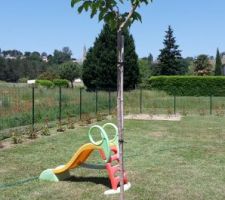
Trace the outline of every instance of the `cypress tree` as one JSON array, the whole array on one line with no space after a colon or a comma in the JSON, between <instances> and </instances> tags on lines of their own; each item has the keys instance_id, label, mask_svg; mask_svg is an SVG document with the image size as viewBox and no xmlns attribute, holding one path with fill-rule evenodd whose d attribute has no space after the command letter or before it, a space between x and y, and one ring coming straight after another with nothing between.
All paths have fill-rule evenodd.
<instances>
[{"instance_id":1,"label":"cypress tree","mask_svg":"<svg viewBox=\"0 0 225 200\"><path fill-rule=\"evenodd\" d=\"M117 33L116 29L112 31L106 23L103 28L103 29L98 38L97 37L94 43L94 46L89 49L87 53L86 60L84 61L82 75L83 81L86 86L89 90L93 90L97 88L97 89L106 90L110 89L115 90L117 89ZM133 89L137 83L139 75L138 60L137 53L136 55L134 41L132 36L127 29L123 32L125 42L124 46L125 51L124 76L124 89Z\"/></svg>"},{"instance_id":2,"label":"cypress tree","mask_svg":"<svg viewBox=\"0 0 225 200\"><path fill-rule=\"evenodd\" d=\"M215 70L215 75L217 76L222 75L222 62L220 54L219 49L217 49L216 59Z\"/></svg>"},{"instance_id":3,"label":"cypress tree","mask_svg":"<svg viewBox=\"0 0 225 200\"><path fill-rule=\"evenodd\" d=\"M182 74L183 71L181 67L180 66L181 56L181 52L178 48L180 47L177 45L176 44L176 40L174 36L173 35L173 31L170 25L168 28L168 31L166 31L166 35L163 44L164 44L164 48L159 51L161 52L158 58L159 62L160 72L161 75L177 75Z\"/></svg>"}]
</instances>

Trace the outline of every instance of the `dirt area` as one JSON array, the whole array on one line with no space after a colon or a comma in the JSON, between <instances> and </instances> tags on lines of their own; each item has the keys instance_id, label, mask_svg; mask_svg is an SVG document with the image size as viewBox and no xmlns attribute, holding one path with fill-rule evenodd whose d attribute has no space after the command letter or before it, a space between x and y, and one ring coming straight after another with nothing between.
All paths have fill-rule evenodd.
<instances>
[{"instance_id":1,"label":"dirt area","mask_svg":"<svg viewBox=\"0 0 225 200\"><path fill-rule=\"evenodd\" d=\"M130 114L125 116L124 115L124 119L135 120L150 120L165 121L180 121L182 117L180 117L182 116L178 114L176 115L165 115L159 114L161 115L156 115L140 114Z\"/></svg>"}]
</instances>

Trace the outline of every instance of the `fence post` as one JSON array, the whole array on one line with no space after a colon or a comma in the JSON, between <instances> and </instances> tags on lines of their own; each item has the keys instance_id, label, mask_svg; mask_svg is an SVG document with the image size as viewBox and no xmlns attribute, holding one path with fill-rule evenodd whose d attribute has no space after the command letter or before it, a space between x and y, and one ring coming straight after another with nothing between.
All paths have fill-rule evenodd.
<instances>
[{"instance_id":1,"label":"fence post","mask_svg":"<svg viewBox=\"0 0 225 200\"><path fill-rule=\"evenodd\" d=\"M82 88L80 88L80 121L82 117Z\"/></svg>"},{"instance_id":2,"label":"fence post","mask_svg":"<svg viewBox=\"0 0 225 200\"><path fill-rule=\"evenodd\" d=\"M174 115L176 115L176 95L174 95Z\"/></svg>"},{"instance_id":3,"label":"fence post","mask_svg":"<svg viewBox=\"0 0 225 200\"><path fill-rule=\"evenodd\" d=\"M142 113L142 87L140 87L140 113Z\"/></svg>"},{"instance_id":4,"label":"fence post","mask_svg":"<svg viewBox=\"0 0 225 200\"><path fill-rule=\"evenodd\" d=\"M210 97L210 115L212 115L212 94Z\"/></svg>"},{"instance_id":5,"label":"fence post","mask_svg":"<svg viewBox=\"0 0 225 200\"><path fill-rule=\"evenodd\" d=\"M96 92L96 96L95 94L96 98L96 111L95 109L96 113L96 117L97 116L98 110L98 93L97 88L95 92Z\"/></svg>"},{"instance_id":6,"label":"fence post","mask_svg":"<svg viewBox=\"0 0 225 200\"><path fill-rule=\"evenodd\" d=\"M62 101L61 103L62 99L62 95L61 86L59 86L59 122L61 122L61 117L62 119L61 115L62 105Z\"/></svg>"},{"instance_id":7,"label":"fence post","mask_svg":"<svg viewBox=\"0 0 225 200\"><path fill-rule=\"evenodd\" d=\"M35 120L34 117L35 119L34 113L35 111L34 108L35 110L34 105L34 97L35 99L34 95L35 89L34 90L34 85L32 85L32 130L34 133L34 126Z\"/></svg>"},{"instance_id":8,"label":"fence post","mask_svg":"<svg viewBox=\"0 0 225 200\"><path fill-rule=\"evenodd\" d=\"M111 90L109 88L108 95L109 95L108 98L108 104L109 112L109 116L111 113Z\"/></svg>"}]
</instances>

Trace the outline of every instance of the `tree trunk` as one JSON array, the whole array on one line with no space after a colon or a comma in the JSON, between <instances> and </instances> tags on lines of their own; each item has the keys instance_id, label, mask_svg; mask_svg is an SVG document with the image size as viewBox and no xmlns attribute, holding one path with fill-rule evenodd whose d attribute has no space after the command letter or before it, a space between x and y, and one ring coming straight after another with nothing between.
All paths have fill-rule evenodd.
<instances>
[{"instance_id":1,"label":"tree trunk","mask_svg":"<svg viewBox=\"0 0 225 200\"><path fill-rule=\"evenodd\" d=\"M124 82L123 78L124 68L124 36L123 36L121 31L118 31L117 36L117 48L118 54L117 73L117 116L119 136L119 155L120 175L120 200L124 200L124 172L123 153L123 142L124 144L123 136L124 124L124 120L123 111L124 113L123 104L123 88Z\"/></svg>"},{"instance_id":2,"label":"tree trunk","mask_svg":"<svg viewBox=\"0 0 225 200\"><path fill-rule=\"evenodd\" d=\"M74 88L73 81L72 79L71 84L71 88Z\"/></svg>"}]
</instances>

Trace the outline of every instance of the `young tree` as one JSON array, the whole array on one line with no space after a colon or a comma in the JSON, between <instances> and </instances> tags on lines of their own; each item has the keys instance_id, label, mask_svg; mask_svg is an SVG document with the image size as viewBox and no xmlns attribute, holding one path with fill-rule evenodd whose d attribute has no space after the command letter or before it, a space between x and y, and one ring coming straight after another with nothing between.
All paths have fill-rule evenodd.
<instances>
[{"instance_id":1,"label":"young tree","mask_svg":"<svg viewBox=\"0 0 225 200\"><path fill-rule=\"evenodd\" d=\"M219 49L217 49L216 59L215 68L215 75L217 76L222 75L222 62L220 54Z\"/></svg>"},{"instance_id":2,"label":"young tree","mask_svg":"<svg viewBox=\"0 0 225 200\"><path fill-rule=\"evenodd\" d=\"M138 61L139 70L140 74L139 81L141 84L145 84L151 75L151 65L149 64L149 60L144 58L140 59Z\"/></svg>"},{"instance_id":3,"label":"young tree","mask_svg":"<svg viewBox=\"0 0 225 200\"><path fill-rule=\"evenodd\" d=\"M44 72L39 75L38 79L43 80L48 80L53 81L55 79L59 79L60 78L59 74L54 71L55 70L49 69L48 70Z\"/></svg>"},{"instance_id":4,"label":"young tree","mask_svg":"<svg viewBox=\"0 0 225 200\"><path fill-rule=\"evenodd\" d=\"M210 74L212 71L212 65L210 64L209 59L207 55L199 55L194 62L194 71L197 75L201 76L206 75L210 75Z\"/></svg>"},{"instance_id":5,"label":"young tree","mask_svg":"<svg viewBox=\"0 0 225 200\"><path fill-rule=\"evenodd\" d=\"M96 40L93 47L88 52L86 58L83 65L83 69L82 78L84 82L88 89L93 90L97 88L98 89L106 90L110 89L115 90L117 89L117 72L116 68L117 56L116 42L117 34L116 29L110 29L109 25L105 24L102 31L99 36ZM127 89L134 89L138 81L139 72L138 67L138 60L132 35L130 35L128 30L123 31L125 42L125 49L124 76L125 81L124 88Z\"/></svg>"},{"instance_id":6,"label":"young tree","mask_svg":"<svg viewBox=\"0 0 225 200\"><path fill-rule=\"evenodd\" d=\"M53 64L61 64L67 62L71 60L72 52L69 48L70 47L65 47L61 50L55 50L52 57L48 57L50 63Z\"/></svg>"},{"instance_id":7,"label":"young tree","mask_svg":"<svg viewBox=\"0 0 225 200\"><path fill-rule=\"evenodd\" d=\"M122 34L125 27L129 26L136 20L141 20L141 15L136 11L137 7L140 7L142 3L148 4L148 3L153 1L151 0L130 0L128 1L122 0L71 0L71 5L73 6L79 4L78 11L80 14L84 10L86 11L91 10L91 18L93 18L97 13L99 21L103 21L110 25L111 28L117 28L117 50L118 54L117 71L118 72L117 79L117 109L118 117L117 115L118 120L119 138L119 151L120 173L120 199L123 200L124 198L124 185L123 180L124 176L123 155L123 128L124 124L123 117L123 82L124 52L124 38ZM130 8L129 12L120 13L120 5L125 3L130 2Z\"/></svg>"},{"instance_id":8,"label":"young tree","mask_svg":"<svg viewBox=\"0 0 225 200\"><path fill-rule=\"evenodd\" d=\"M177 75L182 74L182 70L179 64L180 64L181 56L181 52L178 48L180 47L177 45L176 44L176 40L174 36L173 35L173 31L171 27L172 26L169 26L167 32L166 30L166 35L163 44L164 44L164 48L159 51L161 52L158 58L159 62L160 70L160 74L163 75Z\"/></svg>"},{"instance_id":9,"label":"young tree","mask_svg":"<svg viewBox=\"0 0 225 200\"><path fill-rule=\"evenodd\" d=\"M73 83L74 79L80 77L80 68L78 64L76 63L70 62L66 62L68 63L65 63L60 66L60 71L59 69L60 76L61 78L69 80L71 82L71 86L73 87Z\"/></svg>"}]
</instances>

